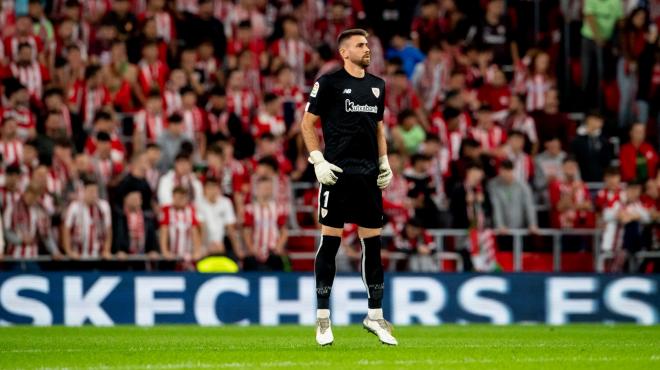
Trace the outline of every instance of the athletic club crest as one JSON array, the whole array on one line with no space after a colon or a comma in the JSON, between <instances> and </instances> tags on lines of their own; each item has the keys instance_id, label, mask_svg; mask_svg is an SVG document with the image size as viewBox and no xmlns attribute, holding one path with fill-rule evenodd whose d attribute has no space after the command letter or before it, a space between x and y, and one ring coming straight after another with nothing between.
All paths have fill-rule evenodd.
<instances>
[{"instance_id":1,"label":"athletic club crest","mask_svg":"<svg viewBox=\"0 0 660 370\"><path fill-rule=\"evenodd\" d=\"M380 94L380 90L381 89L373 87L375 88L372 88L372 91L375 97L378 98Z\"/></svg>"},{"instance_id":2,"label":"athletic club crest","mask_svg":"<svg viewBox=\"0 0 660 370\"><path fill-rule=\"evenodd\" d=\"M328 212L328 210L324 208L321 208L321 214L322 218L325 218Z\"/></svg>"}]
</instances>

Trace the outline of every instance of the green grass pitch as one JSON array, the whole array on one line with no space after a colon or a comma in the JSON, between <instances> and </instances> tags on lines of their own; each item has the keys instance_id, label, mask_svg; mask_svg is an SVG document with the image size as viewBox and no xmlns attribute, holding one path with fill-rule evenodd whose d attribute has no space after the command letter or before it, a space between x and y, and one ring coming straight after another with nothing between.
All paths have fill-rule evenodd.
<instances>
[{"instance_id":1,"label":"green grass pitch","mask_svg":"<svg viewBox=\"0 0 660 370\"><path fill-rule=\"evenodd\" d=\"M394 332L400 343L399 347L387 347L379 343L374 335L367 333L359 326L334 327L335 345L321 348L314 343L314 328L293 326L267 327L220 327L166 326L147 328L124 326L108 328L22 327L0 328L0 369L178 369L189 368L212 369L366 369L643 369L660 369L660 326L642 327L627 325L574 325L561 327L527 326L444 325L437 327L408 326L396 328Z\"/></svg>"}]
</instances>

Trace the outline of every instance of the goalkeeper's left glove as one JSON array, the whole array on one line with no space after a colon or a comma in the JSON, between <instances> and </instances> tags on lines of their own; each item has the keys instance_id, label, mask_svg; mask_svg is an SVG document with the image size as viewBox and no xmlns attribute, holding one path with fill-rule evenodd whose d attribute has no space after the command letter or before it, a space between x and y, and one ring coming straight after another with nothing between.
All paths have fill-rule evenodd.
<instances>
[{"instance_id":1,"label":"goalkeeper's left glove","mask_svg":"<svg viewBox=\"0 0 660 370\"><path fill-rule=\"evenodd\" d=\"M379 157L379 175L377 181L377 186L382 190L386 188L390 183L392 179L393 175L388 160L387 155Z\"/></svg>"}]
</instances>

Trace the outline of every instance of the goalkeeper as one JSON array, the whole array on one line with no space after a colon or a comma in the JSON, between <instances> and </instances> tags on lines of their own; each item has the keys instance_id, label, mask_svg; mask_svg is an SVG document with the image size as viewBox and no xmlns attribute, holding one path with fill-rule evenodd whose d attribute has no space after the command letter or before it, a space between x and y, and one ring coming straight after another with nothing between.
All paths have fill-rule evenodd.
<instances>
[{"instance_id":1,"label":"goalkeeper","mask_svg":"<svg viewBox=\"0 0 660 370\"><path fill-rule=\"evenodd\" d=\"M344 67L337 71L321 76L313 86L302 122L302 133L318 180L321 184L319 192L319 218L321 225L321 241L316 254L315 265L317 304L317 319L316 340L321 345L331 344L334 340L330 323L330 309L329 300L336 269L335 258L341 242L341 237L345 223L357 224L362 247L361 271L368 296L368 314L363 321L364 328L373 333L385 344L396 345L397 341L391 334L391 326L383 317L382 305L384 285L384 276L381 258L381 230L383 223L382 189L388 186L393 176L388 162L383 120L385 81L365 71L370 62L370 51L367 44L367 32L358 28L343 31L338 38L339 52L344 62ZM324 155L320 150L315 124L320 117L326 149Z\"/></svg>"}]
</instances>

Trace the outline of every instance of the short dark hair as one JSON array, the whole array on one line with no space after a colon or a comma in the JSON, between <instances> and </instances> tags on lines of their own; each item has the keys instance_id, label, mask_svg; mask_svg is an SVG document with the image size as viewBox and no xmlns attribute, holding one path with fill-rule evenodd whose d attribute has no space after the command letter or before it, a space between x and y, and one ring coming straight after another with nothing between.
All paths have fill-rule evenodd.
<instances>
[{"instance_id":1,"label":"short dark hair","mask_svg":"<svg viewBox=\"0 0 660 370\"><path fill-rule=\"evenodd\" d=\"M172 113L168 118L168 122L171 123L182 123L183 121L183 117L178 113Z\"/></svg>"},{"instance_id":2,"label":"short dark hair","mask_svg":"<svg viewBox=\"0 0 660 370\"><path fill-rule=\"evenodd\" d=\"M508 136L509 138L514 137L520 137L524 139L525 138L525 134L521 131L519 130L513 129L509 131Z\"/></svg>"},{"instance_id":3,"label":"short dark hair","mask_svg":"<svg viewBox=\"0 0 660 370\"><path fill-rule=\"evenodd\" d=\"M514 169L514 165L512 161L507 159L503 161L502 161L500 165L500 169L508 170L512 170Z\"/></svg>"},{"instance_id":4,"label":"short dark hair","mask_svg":"<svg viewBox=\"0 0 660 370\"><path fill-rule=\"evenodd\" d=\"M258 161L258 165L264 165L270 167L273 171L277 172L279 168L279 165L276 158L272 156L267 156L262 158Z\"/></svg>"},{"instance_id":5,"label":"short dark hair","mask_svg":"<svg viewBox=\"0 0 660 370\"><path fill-rule=\"evenodd\" d=\"M619 167L613 166L608 166L604 171L604 177L616 176L620 176L620 171Z\"/></svg>"},{"instance_id":6,"label":"short dark hair","mask_svg":"<svg viewBox=\"0 0 660 370\"><path fill-rule=\"evenodd\" d=\"M175 194L181 194L188 195L188 191L183 187L181 186L177 186L173 188L172 193Z\"/></svg>"},{"instance_id":7,"label":"short dark hair","mask_svg":"<svg viewBox=\"0 0 660 370\"><path fill-rule=\"evenodd\" d=\"M367 31L363 29L355 28L353 29L349 29L342 31L338 37L337 41L337 45L341 46L344 41L353 36L361 36L368 37L369 35Z\"/></svg>"},{"instance_id":8,"label":"short dark hair","mask_svg":"<svg viewBox=\"0 0 660 370\"><path fill-rule=\"evenodd\" d=\"M99 142L111 142L111 136L106 132L101 131L96 134L96 140Z\"/></svg>"}]
</instances>

